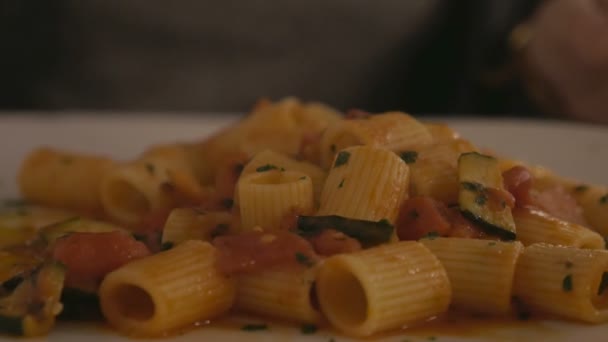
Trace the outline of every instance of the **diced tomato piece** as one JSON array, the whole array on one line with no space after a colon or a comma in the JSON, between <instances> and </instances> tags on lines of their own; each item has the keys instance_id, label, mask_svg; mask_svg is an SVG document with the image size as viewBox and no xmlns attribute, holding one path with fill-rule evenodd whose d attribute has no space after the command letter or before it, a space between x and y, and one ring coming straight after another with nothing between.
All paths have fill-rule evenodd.
<instances>
[{"instance_id":1,"label":"diced tomato piece","mask_svg":"<svg viewBox=\"0 0 608 342\"><path fill-rule=\"evenodd\" d=\"M535 206L551 215L563 220L574 223L586 226L587 224L581 208L574 197L562 186L556 186L537 193L532 197L532 202L531 206Z\"/></svg>"},{"instance_id":2,"label":"diced tomato piece","mask_svg":"<svg viewBox=\"0 0 608 342\"><path fill-rule=\"evenodd\" d=\"M357 240L348 236L343 233L333 229L326 229L319 234L311 238L311 242L316 252L321 255L328 256L344 253L350 253L358 251L362 249L361 243Z\"/></svg>"},{"instance_id":3,"label":"diced tomato piece","mask_svg":"<svg viewBox=\"0 0 608 342\"><path fill-rule=\"evenodd\" d=\"M447 236L451 237L474 238L482 238L486 236L486 235L480 227L463 216L458 208L448 208L448 214L451 225L450 230Z\"/></svg>"},{"instance_id":4,"label":"diced tomato piece","mask_svg":"<svg viewBox=\"0 0 608 342\"><path fill-rule=\"evenodd\" d=\"M522 207L528 205L532 202L530 194L530 191L533 184L533 177L527 168L520 166L516 166L502 173L505 190L506 189L515 197L515 203L518 207Z\"/></svg>"},{"instance_id":5,"label":"diced tomato piece","mask_svg":"<svg viewBox=\"0 0 608 342\"><path fill-rule=\"evenodd\" d=\"M256 272L270 268L274 266L284 264L297 266L298 265L309 266L316 262L317 258L310 243L298 235L289 232L281 231L266 232L258 231L252 231L235 235L221 236L213 240L213 244L218 250L218 269L223 273L227 275Z\"/></svg>"},{"instance_id":6,"label":"diced tomato piece","mask_svg":"<svg viewBox=\"0 0 608 342\"><path fill-rule=\"evenodd\" d=\"M63 263L67 268L66 286L78 287L83 283L100 282L106 274L134 260L150 255L149 249L143 244L124 232L118 232L90 233L74 233L60 239L55 244L51 255L54 259Z\"/></svg>"},{"instance_id":7,"label":"diced tomato piece","mask_svg":"<svg viewBox=\"0 0 608 342\"><path fill-rule=\"evenodd\" d=\"M444 204L429 197L423 196L417 196L405 201L401 207L399 217L396 224L396 229L400 240L416 240L430 233L436 233L442 236L446 235L450 230L450 223L447 216L447 209Z\"/></svg>"}]
</instances>

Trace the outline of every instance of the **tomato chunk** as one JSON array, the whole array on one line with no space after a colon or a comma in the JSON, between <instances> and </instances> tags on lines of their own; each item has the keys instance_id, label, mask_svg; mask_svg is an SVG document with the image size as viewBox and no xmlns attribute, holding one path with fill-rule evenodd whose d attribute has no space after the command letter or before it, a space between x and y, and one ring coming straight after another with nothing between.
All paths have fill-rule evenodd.
<instances>
[{"instance_id":1,"label":"tomato chunk","mask_svg":"<svg viewBox=\"0 0 608 342\"><path fill-rule=\"evenodd\" d=\"M516 166L502 173L504 186L515 198L515 203L518 207L522 207L531 204L532 201L530 191L533 184L533 177L527 168L520 166Z\"/></svg>"},{"instance_id":2,"label":"tomato chunk","mask_svg":"<svg viewBox=\"0 0 608 342\"><path fill-rule=\"evenodd\" d=\"M447 216L447 209L444 204L430 197L422 196L417 196L405 201L401 207L399 217L396 224L396 229L400 240L416 240L430 233L436 233L444 237L450 230L450 222Z\"/></svg>"},{"instance_id":3,"label":"tomato chunk","mask_svg":"<svg viewBox=\"0 0 608 342\"><path fill-rule=\"evenodd\" d=\"M446 235L450 237L473 238L482 238L486 236L483 230L476 224L464 217L458 208L455 207L448 209L448 216L451 223L450 232Z\"/></svg>"},{"instance_id":4,"label":"tomato chunk","mask_svg":"<svg viewBox=\"0 0 608 342\"><path fill-rule=\"evenodd\" d=\"M585 226L588 225L583 215L583 211L573 196L562 186L556 186L537 193L532 197L532 205L560 219Z\"/></svg>"},{"instance_id":5,"label":"tomato chunk","mask_svg":"<svg viewBox=\"0 0 608 342\"><path fill-rule=\"evenodd\" d=\"M277 265L310 266L318 259L310 243L299 235L284 231L265 232L261 231L252 231L234 235L220 236L213 240L213 244L218 250L218 270L227 275L256 272L270 268Z\"/></svg>"},{"instance_id":6,"label":"tomato chunk","mask_svg":"<svg viewBox=\"0 0 608 342\"><path fill-rule=\"evenodd\" d=\"M100 282L106 274L134 260L150 255L150 252L146 246L129 235L122 232L90 233L74 233L64 238L59 239L54 246L52 253L53 258L63 263L67 268L66 286L80 287L83 282L88 284Z\"/></svg>"},{"instance_id":7,"label":"tomato chunk","mask_svg":"<svg viewBox=\"0 0 608 342\"><path fill-rule=\"evenodd\" d=\"M311 238L311 242L316 252L321 255L328 256L344 253L351 253L362 249L361 243L357 240L348 236L343 233L333 229L326 229L319 234Z\"/></svg>"}]
</instances>

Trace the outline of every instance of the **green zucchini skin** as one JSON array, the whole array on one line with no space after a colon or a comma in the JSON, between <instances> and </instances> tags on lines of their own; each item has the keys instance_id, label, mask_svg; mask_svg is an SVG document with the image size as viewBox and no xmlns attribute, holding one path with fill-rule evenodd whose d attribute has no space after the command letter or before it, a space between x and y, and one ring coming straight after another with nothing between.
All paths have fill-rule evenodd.
<instances>
[{"instance_id":1,"label":"green zucchini skin","mask_svg":"<svg viewBox=\"0 0 608 342\"><path fill-rule=\"evenodd\" d=\"M27 337L40 336L48 334L54 325L56 315L65 279L65 267L57 262L46 262L29 275L14 289L12 293L0 299L0 332Z\"/></svg>"},{"instance_id":2,"label":"green zucchini skin","mask_svg":"<svg viewBox=\"0 0 608 342\"><path fill-rule=\"evenodd\" d=\"M61 320L76 321L97 321L103 318L99 302L98 294L74 288L65 288L62 294L61 301L64 305L62 313L57 317Z\"/></svg>"},{"instance_id":3,"label":"green zucchini skin","mask_svg":"<svg viewBox=\"0 0 608 342\"><path fill-rule=\"evenodd\" d=\"M502 174L496 158L480 154L476 152L462 153L458 161L458 177L460 184L458 203L460 211L464 217L478 224L486 233L497 236L505 240L516 240L516 229L510 208L497 192L507 192L504 188Z\"/></svg>"},{"instance_id":4,"label":"green zucchini skin","mask_svg":"<svg viewBox=\"0 0 608 342\"><path fill-rule=\"evenodd\" d=\"M297 220L297 233L303 236L313 236L320 233L325 229L334 229L343 233L348 236L358 240L361 244L365 248L389 242L394 231L394 227L387 220L371 221L352 219L334 215L328 216L299 216Z\"/></svg>"}]
</instances>

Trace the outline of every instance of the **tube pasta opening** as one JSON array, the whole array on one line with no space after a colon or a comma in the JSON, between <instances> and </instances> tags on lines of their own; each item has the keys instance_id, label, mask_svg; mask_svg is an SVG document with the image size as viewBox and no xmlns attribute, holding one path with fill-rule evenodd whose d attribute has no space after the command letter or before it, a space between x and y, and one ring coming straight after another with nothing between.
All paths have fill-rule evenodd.
<instances>
[{"instance_id":1,"label":"tube pasta opening","mask_svg":"<svg viewBox=\"0 0 608 342\"><path fill-rule=\"evenodd\" d=\"M139 321L145 321L151 319L155 314L155 305L153 300L149 293L144 289L138 286L129 284L123 284L113 289L109 295L109 303L115 307L110 309L127 319Z\"/></svg>"},{"instance_id":2,"label":"tube pasta opening","mask_svg":"<svg viewBox=\"0 0 608 342\"><path fill-rule=\"evenodd\" d=\"M322 288L322 296L326 305L335 308L333 310L326 312L337 325L357 325L361 324L367 319L368 303L368 299L364 289L359 280L348 269L338 269L327 275L325 281L327 282Z\"/></svg>"}]
</instances>

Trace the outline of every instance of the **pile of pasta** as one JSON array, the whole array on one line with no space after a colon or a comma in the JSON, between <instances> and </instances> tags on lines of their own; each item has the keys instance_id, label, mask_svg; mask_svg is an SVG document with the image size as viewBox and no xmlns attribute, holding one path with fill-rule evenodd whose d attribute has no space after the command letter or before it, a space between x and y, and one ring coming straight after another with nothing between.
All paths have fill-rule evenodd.
<instances>
[{"instance_id":1,"label":"pile of pasta","mask_svg":"<svg viewBox=\"0 0 608 342\"><path fill-rule=\"evenodd\" d=\"M324 105L289 98L276 102L260 101L247 117L211 137L195 142L181 142L151 147L135 159L127 162L47 148L37 149L24 159L18 181L26 206L0 214L0 230L5 230L0 257L0 315L13 319L13 326L0 322L0 330L29 336L49 333L58 314L71 308L65 293L75 289L98 300L104 319L124 334L138 336L162 336L203 321L216 319L235 311L299 324L333 327L347 335L361 337L423 323L453 310L493 316L538 312L591 323L608 322L608 257L603 236L608 234L608 189L562 178L548 170L482 151L444 124L424 123L401 111L373 114L353 110L345 115Z\"/></svg>"}]
</instances>

